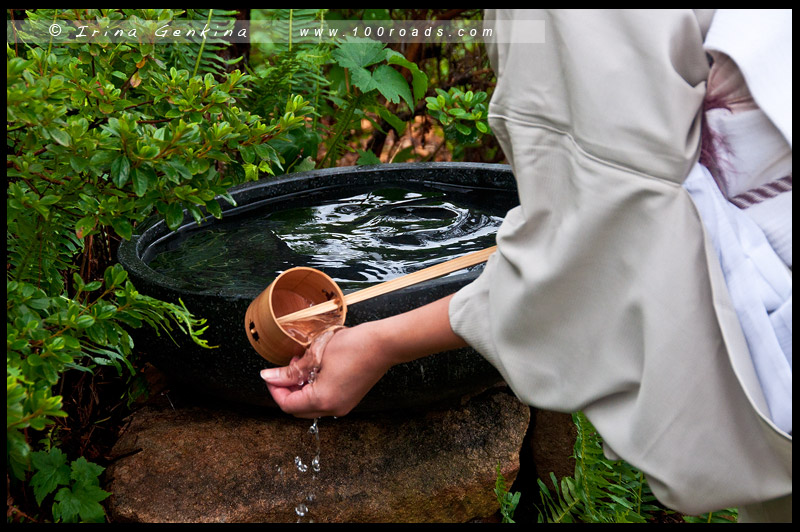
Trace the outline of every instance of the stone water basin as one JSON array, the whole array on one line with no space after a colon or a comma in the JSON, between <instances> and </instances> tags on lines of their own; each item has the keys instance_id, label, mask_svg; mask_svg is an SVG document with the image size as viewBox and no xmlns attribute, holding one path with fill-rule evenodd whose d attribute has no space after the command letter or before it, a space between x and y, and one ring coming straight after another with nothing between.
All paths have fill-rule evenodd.
<instances>
[{"instance_id":1,"label":"stone water basin","mask_svg":"<svg viewBox=\"0 0 800 532\"><path fill-rule=\"evenodd\" d=\"M474 163L410 163L317 170L243 184L229 190L238 206L223 205L223 219L208 218L199 225L187 214L178 230L172 231L160 220L120 246L118 258L141 293L176 303L179 298L197 316L206 318L208 327L203 336L217 349L203 349L180 334L159 336L146 327L133 332L136 345L146 360L168 375L175 384L189 389L200 398L266 407L276 407L258 372L273 365L258 355L249 344L242 325L247 306L281 271L294 266L311 266L328 274L348 293L494 244L494 236L504 214L518 203L514 179L509 166ZM453 402L503 381L498 372L475 351L467 348L451 351L393 367L368 394L355 411L380 411L411 408ZM479 276L482 265L349 306L346 325L350 326L410 310L456 291Z\"/></svg>"}]
</instances>

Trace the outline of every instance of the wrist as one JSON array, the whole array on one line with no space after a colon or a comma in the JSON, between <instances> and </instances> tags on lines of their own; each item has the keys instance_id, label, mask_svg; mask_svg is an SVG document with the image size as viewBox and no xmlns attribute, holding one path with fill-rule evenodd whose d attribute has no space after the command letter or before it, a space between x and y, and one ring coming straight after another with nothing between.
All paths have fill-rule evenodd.
<instances>
[{"instance_id":1,"label":"wrist","mask_svg":"<svg viewBox=\"0 0 800 532\"><path fill-rule=\"evenodd\" d=\"M371 343L369 352L375 353L390 366L410 361L436 353L466 346L466 342L454 333L450 325L448 309L451 296L405 313L360 325L364 327L365 338Z\"/></svg>"},{"instance_id":2,"label":"wrist","mask_svg":"<svg viewBox=\"0 0 800 532\"><path fill-rule=\"evenodd\" d=\"M392 329L393 324L388 317L385 319L362 323L352 328L358 333L364 353L369 353L369 355L375 365L381 367L384 371L397 364L403 362L401 354L402 350Z\"/></svg>"}]
</instances>

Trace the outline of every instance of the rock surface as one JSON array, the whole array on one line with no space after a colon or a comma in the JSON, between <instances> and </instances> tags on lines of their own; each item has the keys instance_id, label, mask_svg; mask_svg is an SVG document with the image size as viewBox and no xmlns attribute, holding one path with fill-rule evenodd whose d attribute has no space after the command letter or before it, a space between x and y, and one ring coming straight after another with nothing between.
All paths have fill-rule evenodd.
<instances>
[{"instance_id":1,"label":"rock surface","mask_svg":"<svg viewBox=\"0 0 800 532\"><path fill-rule=\"evenodd\" d=\"M195 406L150 405L136 412L111 453L118 458L107 468L107 489L113 493L108 507L113 522L297 522L296 508L303 502L309 510L300 520L319 522L463 522L493 515L499 507L494 491L497 463L510 486L519 471L519 452L530 418L530 410L504 388L494 388L455 407L398 414L365 414L319 420L320 470L317 474L310 465L316 452L316 439L308 432L313 422L270 411L261 416ZM303 474L295 465L295 456L309 467Z\"/></svg>"},{"instance_id":2,"label":"rock surface","mask_svg":"<svg viewBox=\"0 0 800 532\"><path fill-rule=\"evenodd\" d=\"M559 480L565 476L574 477L575 460L572 456L577 434L577 429L570 414L543 410L534 410L535 423L531 439L531 451L539 478L548 486L553 485L549 475L552 471Z\"/></svg>"}]
</instances>

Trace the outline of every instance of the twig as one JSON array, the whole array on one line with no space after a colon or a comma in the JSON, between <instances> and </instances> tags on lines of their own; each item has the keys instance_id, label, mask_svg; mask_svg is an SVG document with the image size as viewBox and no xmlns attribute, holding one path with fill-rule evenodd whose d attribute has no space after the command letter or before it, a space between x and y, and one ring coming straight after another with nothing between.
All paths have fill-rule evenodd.
<instances>
[{"instance_id":1,"label":"twig","mask_svg":"<svg viewBox=\"0 0 800 532\"><path fill-rule=\"evenodd\" d=\"M164 118L164 119L142 120L137 121L137 124L154 124L159 123L168 122L172 121L172 118Z\"/></svg>"}]
</instances>

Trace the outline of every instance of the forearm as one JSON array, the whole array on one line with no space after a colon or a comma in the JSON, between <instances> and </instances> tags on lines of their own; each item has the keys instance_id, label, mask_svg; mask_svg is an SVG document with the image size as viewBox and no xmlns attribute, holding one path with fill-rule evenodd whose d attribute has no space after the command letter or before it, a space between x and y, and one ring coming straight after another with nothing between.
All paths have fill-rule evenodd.
<instances>
[{"instance_id":1,"label":"forearm","mask_svg":"<svg viewBox=\"0 0 800 532\"><path fill-rule=\"evenodd\" d=\"M309 418L330 415L340 416L350 412L391 366L440 352L466 346L465 341L455 334L450 326L448 309L452 295L422 307L399 315L338 330L323 347L323 357L309 356L308 350L303 357L294 359L289 366L266 369L260 372L277 404L288 413ZM308 374L313 369L319 373L312 385L299 385L308 381Z\"/></svg>"},{"instance_id":2,"label":"forearm","mask_svg":"<svg viewBox=\"0 0 800 532\"><path fill-rule=\"evenodd\" d=\"M406 362L440 352L467 346L466 342L454 333L450 325L448 309L452 294L427 305L398 315L360 325L378 348L374 351L390 365Z\"/></svg>"}]
</instances>

